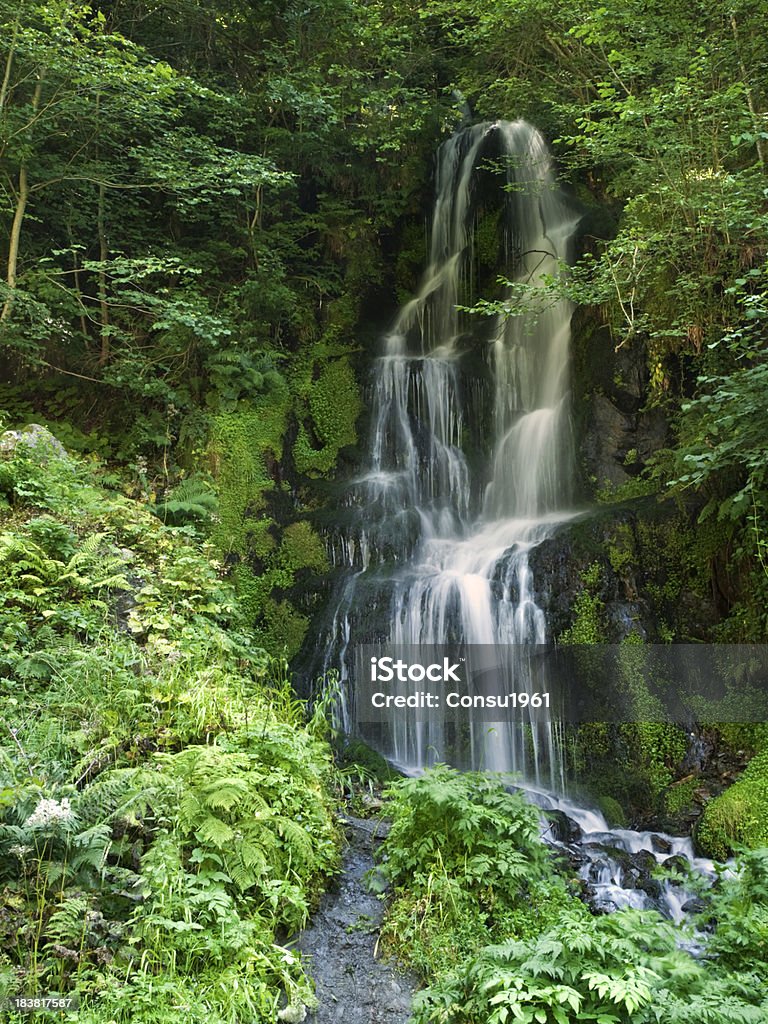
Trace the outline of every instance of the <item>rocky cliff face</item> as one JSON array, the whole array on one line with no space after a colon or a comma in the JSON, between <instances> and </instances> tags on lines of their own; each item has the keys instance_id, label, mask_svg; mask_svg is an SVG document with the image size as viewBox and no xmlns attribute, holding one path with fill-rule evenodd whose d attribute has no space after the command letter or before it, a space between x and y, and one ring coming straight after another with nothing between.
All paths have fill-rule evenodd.
<instances>
[{"instance_id":1,"label":"rocky cliff face","mask_svg":"<svg viewBox=\"0 0 768 1024\"><path fill-rule=\"evenodd\" d=\"M652 456L672 443L670 422L664 409L649 402L651 391L648 352L641 338L617 345L598 319L599 311L582 308L573 316L572 403L583 515L537 548L531 555L531 570L539 588L538 601L546 613L550 638L565 636L573 642L619 642L633 634L651 643L708 638L720 615L713 578L717 539L695 525L695 513L666 499L641 477Z\"/></svg>"},{"instance_id":2,"label":"rocky cliff face","mask_svg":"<svg viewBox=\"0 0 768 1024\"><path fill-rule=\"evenodd\" d=\"M649 405L650 377L646 346L640 337L618 346L606 328L597 321L598 310L577 309L573 324L573 404L583 472L588 493L592 495L602 490L612 490L639 476L649 458L669 442L669 424L663 409Z\"/></svg>"}]
</instances>

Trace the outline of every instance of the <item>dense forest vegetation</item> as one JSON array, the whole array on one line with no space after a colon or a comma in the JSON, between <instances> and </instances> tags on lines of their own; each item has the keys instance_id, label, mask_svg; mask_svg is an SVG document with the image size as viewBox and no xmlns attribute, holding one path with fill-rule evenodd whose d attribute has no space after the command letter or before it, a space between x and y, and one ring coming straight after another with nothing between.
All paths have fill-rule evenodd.
<instances>
[{"instance_id":1,"label":"dense forest vegetation","mask_svg":"<svg viewBox=\"0 0 768 1024\"><path fill-rule=\"evenodd\" d=\"M562 642L615 641L605 610L611 588L644 589L654 642L765 642L768 625L768 61L763 40L768 8L761 0L701 3L563 0L393 0L35 2L0 0L0 531L0 886L0 996L76 993L83 1022L302 1020L312 985L287 941L302 927L339 862L340 837L333 811L349 780L333 758L327 705L297 700L287 663L312 646L312 620L327 595L330 568L322 533L335 514L338 480L356 464L365 416L365 380L380 330L419 283L435 148L464 117L528 119L547 135L564 185L583 214L576 265L550 288L565 289L577 306L574 323L574 421L587 437L599 406L663 424L652 443L627 441L614 471L584 456L582 494L614 515L598 549L588 548ZM495 781L442 769L393 787L384 870L394 891L382 944L417 968L428 985L414 1011L421 1022L765 1022L768 969L768 729L761 725L706 727L737 782L707 793L697 841L719 859L745 848L742 873L723 878L699 909L706 951L692 957L662 919L629 913L594 918L538 839L534 812ZM616 815L702 813L697 780L683 777L680 731L659 726L623 734L610 750L598 728L582 735L581 770L599 779ZM480 298L479 314L500 308L493 285Z\"/></svg>"}]
</instances>

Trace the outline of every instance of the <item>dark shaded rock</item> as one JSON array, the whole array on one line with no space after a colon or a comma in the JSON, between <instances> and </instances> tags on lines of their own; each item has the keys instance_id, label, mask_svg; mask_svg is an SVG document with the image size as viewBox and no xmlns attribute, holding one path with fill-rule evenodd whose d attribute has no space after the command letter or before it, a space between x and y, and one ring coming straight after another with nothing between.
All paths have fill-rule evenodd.
<instances>
[{"instance_id":1,"label":"dark shaded rock","mask_svg":"<svg viewBox=\"0 0 768 1024\"><path fill-rule=\"evenodd\" d=\"M681 909L687 914L699 914L704 913L709 909L706 901L698 897L693 897L684 904Z\"/></svg>"},{"instance_id":2,"label":"dark shaded rock","mask_svg":"<svg viewBox=\"0 0 768 1024\"><path fill-rule=\"evenodd\" d=\"M550 822L545 837L559 843L568 844L578 843L582 836L582 829L563 812L558 810L548 810L543 813Z\"/></svg>"},{"instance_id":3,"label":"dark shaded rock","mask_svg":"<svg viewBox=\"0 0 768 1024\"><path fill-rule=\"evenodd\" d=\"M649 877L640 877L634 887L644 892L650 897L657 899L661 897L663 892L663 884L657 879Z\"/></svg>"},{"instance_id":4,"label":"dark shaded rock","mask_svg":"<svg viewBox=\"0 0 768 1024\"><path fill-rule=\"evenodd\" d=\"M690 863L682 854L678 854L663 860L663 866L666 871L676 871L686 876L690 868Z\"/></svg>"},{"instance_id":5,"label":"dark shaded rock","mask_svg":"<svg viewBox=\"0 0 768 1024\"><path fill-rule=\"evenodd\" d=\"M651 838L651 845L656 853L667 854L671 852L672 846L670 840L663 836L659 835L653 835Z\"/></svg>"},{"instance_id":6,"label":"dark shaded rock","mask_svg":"<svg viewBox=\"0 0 768 1024\"><path fill-rule=\"evenodd\" d=\"M597 487L619 486L638 474L651 455L665 445L668 433L668 422L659 408L643 411L627 410L626 404L635 405L635 401L620 403L599 392L593 394L581 449L586 471Z\"/></svg>"},{"instance_id":7,"label":"dark shaded rock","mask_svg":"<svg viewBox=\"0 0 768 1024\"><path fill-rule=\"evenodd\" d=\"M586 468L590 476L594 478L598 486L609 484L618 486L624 483L630 478L624 467L627 455L631 448L632 426L630 418L622 413L604 394L593 394L591 413L588 421L587 432L582 444L582 451Z\"/></svg>"},{"instance_id":8,"label":"dark shaded rock","mask_svg":"<svg viewBox=\"0 0 768 1024\"><path fill-rule=\"evenodd\" d=\"M386 834L388 823L345 816L344 821L349 845L344 857L342 873L335 891L326 893L310 926L300 936L298 948L309 960L309 972L314 980L319 1007L305 1019L316 1024L405 1024L409 1020L412 994L416 986L415 978L399 970L395 964L376 958L378 932L385 907L377 895L383 890L375 875L370 885L370 873L374 867L373 848Z\"/></svg>"},{"instance_id":9,"label":"dark shaded rock","mask_svg":"<svg viewBox=\"0 0 768 1024\"><path fill-rule=\"evenodd\" d=\"M636 853L626 854L628 864L622 872L622 883L625 887L643 890L653 895L660 895L661 885L651 876L657 866L657 862L653 854L645 849Z\"/></svg>"},{"instance_id":10,"label":"dark shaded rock","mask_svg":"<svg viewBox=\"0 0 768 1024\"><path fill-rule=\"evenodd\" d=\"M613 532L619 524L631 528L634 518L633 514L618 508L595 508L589 517L566 524L552 537L538 545L530 554L530 565L533 579L537 582L536 601L545 612L551 635L556 638L572 625L574 617L573 609L579 594L585 590L584 574L595 561L601 565L601 581L598 596L603 603L603 615L606 625L605 643L618 643L633 631L644 637L651 627L652 614L647 603L640 594L633 573L621 577L615 572L606 556Z\"/></svg>"}]
</instances>

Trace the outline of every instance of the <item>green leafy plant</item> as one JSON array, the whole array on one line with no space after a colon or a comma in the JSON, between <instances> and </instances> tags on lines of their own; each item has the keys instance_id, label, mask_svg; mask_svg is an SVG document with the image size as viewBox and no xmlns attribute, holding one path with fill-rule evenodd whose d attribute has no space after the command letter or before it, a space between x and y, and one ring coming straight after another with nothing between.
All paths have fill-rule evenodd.
<instances>
[{"instance_id":1,"label":"green leafy plant","mask_svg":"<svg viewBox=\"0 0 768 1024\"><path fill-rule=\"evenodd\" d=\"M600 918L565 912L557 925L533 940L507 942L487 948L417 997L414 1013L415 1024L466 1024L480 1020L495 1024L518 1021L528 1024L571 1024L576 1021L591 1021L597 1024L693 1024L694 1020L718 1024L757 1024L764 1019L764 993L757 979L745 975L738 978L714 971L677 946L678 930L654 914L626 911Z\"/></svg>"}]
</instances>

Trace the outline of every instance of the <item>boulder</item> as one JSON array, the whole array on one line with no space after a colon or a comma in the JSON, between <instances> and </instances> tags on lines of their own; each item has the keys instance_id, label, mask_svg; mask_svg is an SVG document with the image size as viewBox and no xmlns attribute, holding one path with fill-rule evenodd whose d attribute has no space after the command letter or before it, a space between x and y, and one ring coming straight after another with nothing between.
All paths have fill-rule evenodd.
<instances>
[{"instance_id":1,"label":"boulder","mask_svg":"<svg viewBox=\"0 0 768 1024\"><path fill-rule=\"evenodd\" d=\"M0 455L7 456L13 454L22 446L28 449L40 463L45 464L52 460L72 464L72 460L61 442L45 427L39 424L32 423L19 430L9 430L0 435Z\"/></svg>"}]
</instances>

